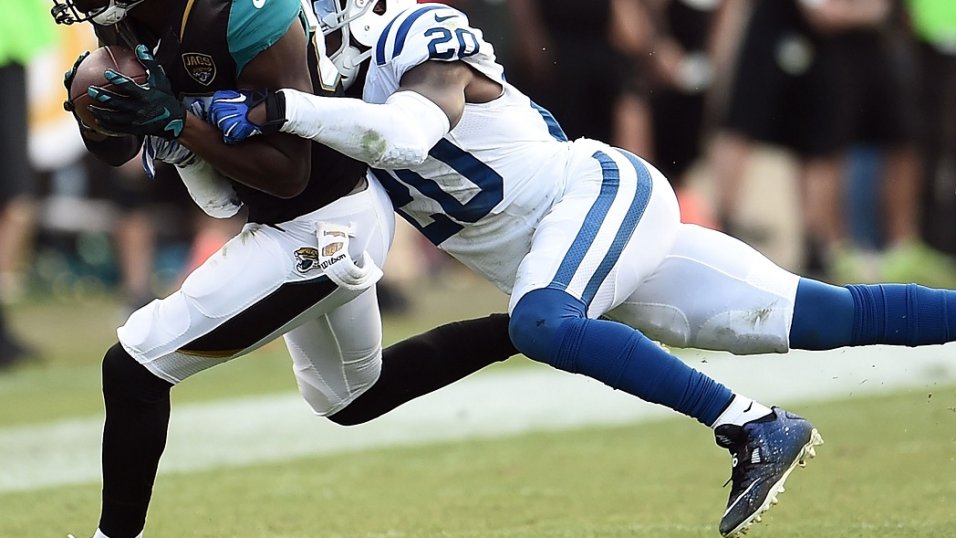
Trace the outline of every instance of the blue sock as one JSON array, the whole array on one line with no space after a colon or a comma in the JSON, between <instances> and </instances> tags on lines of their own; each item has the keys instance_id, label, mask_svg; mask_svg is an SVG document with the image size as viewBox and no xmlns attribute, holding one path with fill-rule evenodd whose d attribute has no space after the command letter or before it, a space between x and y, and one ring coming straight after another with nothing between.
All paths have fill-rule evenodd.
<instances>
[{"instance_id":1,"label":"blue sock","mask_svg":"<svg viewBox=\"0 0 956 538\"><path fill-rule=\"evenodd\" d=\"M851 292L847 288L835 286L811 279L801 278L797 289L790 332L790 348L795 349L818 350L833 349L850 345L853 327L855 307Z\"/></svg>"},{"instance_id":2,"label":"blue sock","mask_svg":"<svg viewBox=\"0 0 956 538\"><path fill-rule=\"evenodd\" d=\"M929 288L913 284L849 285L843 288L829 285L803 277L798 285L790 334L791 349L832 349L837 347L882 344L914 346L946 343L956 338L956 291Z\"/></svg>"},{"instance_id":3,"label":"blue sock","mask_svg":"<svg viewBox=\"0 0 956 538\"><path fill-rule=\"evenodd\" d=\"M529 357L569 372L582 374L647 401L663 405L694 418L709 427L729 403L733 395L728 388L690 367L633 328L612 321L587 319L585 304L565 292L553 289L539 289L529 293L520 300L512 312L509 331L516 348Z\"/></svg>"}]
</instances>

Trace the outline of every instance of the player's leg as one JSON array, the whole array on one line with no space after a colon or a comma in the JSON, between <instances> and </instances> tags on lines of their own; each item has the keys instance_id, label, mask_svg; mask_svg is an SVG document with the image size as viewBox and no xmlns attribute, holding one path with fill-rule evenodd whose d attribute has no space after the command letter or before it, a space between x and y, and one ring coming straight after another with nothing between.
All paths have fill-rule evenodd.
<instances>
[{"instance_id":1,"label":"player's leg","mask_svg":"<svg viewBox=\"0 0 956 538\"><path fill-rule=\"evenodd\" d=\"M782 351L786 349L794 296L798 285L798 277L779 268L746 244L722 233L691 225L681 224L671 251L658 268L620 306L608 313L610 317L643 329L652 337L673 345L729 349L739 352ZM746 398L736 397L713 426L718 445L730 451L733 456L732 485L726 509L720 523L720 532L726 536L735 536L743 532L772 505L790 473L796 466L815 454L814 446L823 442L818 433L808 421L779 408L758 418L737 415L751 405Z\"/></svg>"},{"instance_id":2,"label":"player's leg","mask_svg":"<svg viewBox=\"0 0 956 538\"><path fill-rule=\"evenodd\" d=\"M665 178L647 164L623 152L594 153L603 177L597 194L592 193L584 219L579 204L588 197L589 186L575 186L537 228L533 250L522 263L512 302L511 336L517 348L530 357L571 372L582 373L648 401L664 405L714 428L718 444L736 455L731 495L719 528L726 537L742 532L772 504L791 470L821 442L813 426L804 419L735 394L726 387L679 360L637 330L617 322L597 318L629 296L657 267L674 244L679 226L676 199ZM558 247L565 252L557 264L548 261ZM542 286L541 276L551 279ZM573 237L570 244L562 237Z\"/></svg>"},{"instance_id":3,"label":"player's leg","mask_svg":"<svg viewBox=\"0 0 956 538\"><path fill-rule=\"evenodd\" d=\"M316 412L344 425L358 424L373 419L410 400L458 380L493 362L504 360L516 352L507 335L508 316L498 315L447 324L400 342L381 351L381 324L373 289L335 311L316 319L288 334L286 339L295 361L298 380L303 393ZM383 227L382 233L372 237L363 248L379 266L383 265L392 229ZM369 192L383 209L381 220L392 223L391 207L377 182L371 181ZM335 342L337 347L327 347Z\"/></svg>"},{"instance_id":4,"label":"player's leg","mask_svg":"<svg viewBox=\"0 0 956 538\"><path fill-rule=\"evenodd\" d=\"M162 452L168 420L169 388L196 373L246 353L312 319L348 302L362 293L334 285L317 262L316 221L340 223L356 232L348 251L355 259L373 243L380 263L391 237L391 211L387 203L377 203L376 193L363 192L339 200L322 209L277 226L249 225L185 279L182 288L163 300L156 300L133 313L118 333L122 345L113 347L104 361L104 392L108 426L104 430L103 502L99 532L111 538L135 537L143 528L158 460Z\"/></svg>"},{"instance_id":5,"label":"player's leg","mask_svg":"<svg viewBox=\"0 0 956 538\"><path fill-rule=\"evenodd\" d=\"M102 460L103 481L101 514L95 538L109 537L118 538L139 536L142 532L160 457L164 451L170 415L170 391L174 384L156 376L133 358L117 343L108 350L102 363L102 383L106 417L103 433Z\"/></svg>"},{"instance_id":6,"label":"player's leg","mask_svg":"<svg viewBox=\"0 0 956 538\"><path fill-rule=\"evenodd\" d=\"M635 156L597 144L576 165L566 193L536 229L532 248L520 265L511 301L510 335L517 349L531 358L570 372L583 374L648 401L665 405L711 426L731 402L733 395L730 390L680 361L638 331L620 323L598 318L633 292L645 277L653 272L673 244L679 223L679 212L673 191L661 174Z\"/></svg>"},{"instance_id":7,"label":"player's leg","mask_svg":"<svg viewBox=\"0 0 956 538\"><path fill-rule=\"evenodd\" d=\"M606 316L641 330L650 337L670 346L722 350L739 354L785 352L788 348L788 338L799 277L779 267L747 244L723 233L693 225L679 224L675 242L659 266L642 282L638 288Z\"/></svg>"},{"instance_id":8,"label":"player's leg","mask_svg":"<svg viewBox=\"0 0 956 538\"><path fill-rule=\"evenodd\" d=\"M485 317L449 323L396 343L383 350L379 377L375 384L359 395L346 406L327 418L341 425L355 425L374 419L411 400L457 381L495 362L502 361L517 353L508 335L509 317L505 314L494 314Z\"/></svg>"},{"instance_id":9,"label":"player's leg","mask_svg":"<svg viewBox=\"0 0 956 538\"><path fill-rule=\"evenodd\" d=\"M790 340L790 348L820 350L849 346L880 344L915 346L946 343L956 339L956 291L930 288L914 284L863 284L838 287L801 277L795 300Z\"/></svg>"},{"instance_id":10,"label":"player's leg","mask_svg":"<svg viewBox=\"0 0 956 538\"><path fill-rule=\"evenodd\" d=\"M382 333L381 319L374 287L362 293L347 303L333 310L324 312L285 334L284 338L293 362L293 369L300 392L313 411L320 416L333 415L369 389L377 380L381 371Z\"/></svg>"},{"instance_id":11,"label":"player's leg","mask_svg":"<svg viewBox=\"0 0 956 538\"><path fill-rule=\"evenodd\" d=\"M681 225L674 247L657 270L629 297L607 316L642 330L650 336L669 345L729 351L738 354L784 352L790 349L823 350L846 346L873 344L921 345L943 343L956 338L956 315L948 314L956 305L956 292L928 288L912 284L887 284L835 286L795 275L779 267L748 245L722 233L691 225Z\"/></svg>"}]
</instances>

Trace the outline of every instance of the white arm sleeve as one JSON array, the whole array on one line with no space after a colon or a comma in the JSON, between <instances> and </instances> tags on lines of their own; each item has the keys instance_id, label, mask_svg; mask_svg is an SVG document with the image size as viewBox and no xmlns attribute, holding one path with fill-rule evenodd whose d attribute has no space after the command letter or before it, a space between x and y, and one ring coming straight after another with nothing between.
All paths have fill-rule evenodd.
<instances>
[{"instance_id":1,"label":"white arm sleeve","mask_svg":"<svg viewBox=\"0 0 956 538\"><path fill-rule=\"evenodd\" d=\"M357 99L317 96L293 90L281 90L284 95L287 121L279 130L316 141L375 168L387 169L408 168L423 163L430 149L451 129L448 118L439 106L423 96L412 91L400 91L393 94L382 104L370 104Z\"/></svg>"},{"instance_id":2,"label":"white arm sleeve","mask_svg":"<svg viewBox=\"0 0 956 538\"><path fill-rule=\"evenodd\" d=\"M175 166L192 199L205 213L215 218L228 218L234 216L243 205L228 179L222 175L211 165L201 158L196 157L184 166Z\"/></svg>"}]
</instances>

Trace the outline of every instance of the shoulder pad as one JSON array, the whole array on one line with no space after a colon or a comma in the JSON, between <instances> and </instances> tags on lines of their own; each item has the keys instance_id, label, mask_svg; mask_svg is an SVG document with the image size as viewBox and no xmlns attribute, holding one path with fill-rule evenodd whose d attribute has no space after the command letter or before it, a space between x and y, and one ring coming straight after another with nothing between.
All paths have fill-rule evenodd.
<instances>
[{"instance_id":1,"label":"shoulder pad","mask_svg":"<svg viewBox=\"0 0 956 538\"><path fill-rule=\"evenodd\" d=\"M260 53L273 45L286 34L292 23L298 20L302 7L301 0L233 0L230 10L227 37L229 50L235 62L237 74L242 72L243 68Z\"/></svg>"}]
</instances>

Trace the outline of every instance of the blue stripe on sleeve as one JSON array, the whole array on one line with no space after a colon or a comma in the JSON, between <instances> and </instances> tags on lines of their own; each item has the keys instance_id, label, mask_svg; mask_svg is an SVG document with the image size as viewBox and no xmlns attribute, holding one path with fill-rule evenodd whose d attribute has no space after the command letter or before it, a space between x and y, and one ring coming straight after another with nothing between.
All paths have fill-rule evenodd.
<instances>
[{"instance_id":1,"label":"blue stripe on sleeve","mask_svg":"<svg viewBox=\"0 0 956 538\"><path fill-rule=\"evenodd\" d=\"M448 6L440 5L426 5L414 11L402 22L397 31L392 56L393 59L402 52L408 33L416 20L429 11L446 8Z\"/></svg>"},{"instance_id":2,"label":"blue stripe on sleeve","mask_svg":"<svg viewBox=\"0 0 956 538\"><path fill-rule=\"evenodd\" d=\"M385 52L386 42L392 26L397 19L392 19L386 26L381 34L376 44L376 49L375 56L377 65L384 65L386 61L385 56Z\"/></svg>"},{"instance_id":3,"label":"blue stripe on sleeve","mask_svg":"<svg viewBox=\"0 0 956 538\"><path fill-rule=\"evenodd\" d=\"M560 125L551 112L532 101L529 103L543 118L552 137L559 141L568 141L568 138Z\"/></svg>"}]
</instances>

